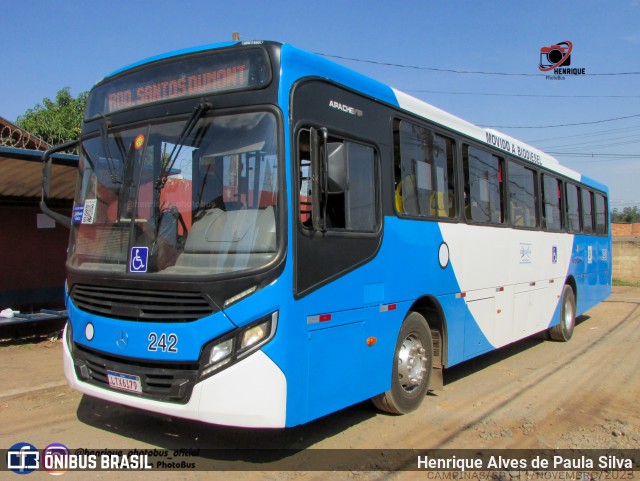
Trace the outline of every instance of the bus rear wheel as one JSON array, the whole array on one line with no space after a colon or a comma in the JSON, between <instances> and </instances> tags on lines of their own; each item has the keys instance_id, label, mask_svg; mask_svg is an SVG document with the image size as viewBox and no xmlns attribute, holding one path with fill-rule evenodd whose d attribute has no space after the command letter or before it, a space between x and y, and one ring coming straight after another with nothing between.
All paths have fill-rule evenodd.
<instances>
[{"instance_id":1,"label":"bus rear wheel","mask_svg":"<svg viewBox=\"0 0 640 481\"><path fill-rule=\"evenodd\" d=\"M567 342L572 338L575 326L576 312L576 303L574 291L570 285L566 284L563 289L561 305L560 323L549 330L549 336L553 341Z\"/></svg>"},{"instance_id":2,"label":"bus rear wheel","mask_svg":"<svg viewBox=\"0 0 640 481\"><path fill-rule=\"evenodd\" d=\"M416 312L410 312L403 323L397 340L394 354L391 384L391 389L373 398L372 402L380 410L395 414L405 414L418 408L427 393L433 364L433 343L430 329L424 317Z\"/></svg>"}]
</instances>

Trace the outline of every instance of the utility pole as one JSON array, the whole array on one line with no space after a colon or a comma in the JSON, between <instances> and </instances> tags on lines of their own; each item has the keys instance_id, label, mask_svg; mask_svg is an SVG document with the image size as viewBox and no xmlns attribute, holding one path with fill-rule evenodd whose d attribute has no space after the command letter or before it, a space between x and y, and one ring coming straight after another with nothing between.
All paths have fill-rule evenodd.
<instances>
[{"instance_id":1,"label":"utility pole","mask_svg":"<svg viewBox=\"0 0 640 481\"><path fill-rule=\"evenodd\" d=\"M232 37L232 41L240 41L240 33L238 32L233 32Z\"/></svg>"}]
</instances>

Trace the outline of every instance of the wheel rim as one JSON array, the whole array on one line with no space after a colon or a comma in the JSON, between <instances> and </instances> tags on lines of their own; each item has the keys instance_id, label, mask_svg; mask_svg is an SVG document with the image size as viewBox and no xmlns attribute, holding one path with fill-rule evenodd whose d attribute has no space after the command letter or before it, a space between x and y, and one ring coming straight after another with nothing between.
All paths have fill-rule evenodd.
<instances>
[{"instance_id":1,"label":"wheel rim","mask_svg":"<svg viewBox=\"0 0 640 481\"><path fill-rule=\"evenodd\" d=\"M565 328L569 330L572 327L574 318L573 304L569 298L566 298L564 305L564 324Z\"/></svg>"},{"instance_id":2,"label":"wheel rim","mask_svg":"<svg viewBox=\"0 0 640 481\"><path fill-rule=\"evenodd\" d=\"M398 375L399 383L403 390L410 393L419 387L424 380L428 362L425 349L419 338L415 334L410 334L403 340L398 356Z\"/></svg>"}]
</instances>

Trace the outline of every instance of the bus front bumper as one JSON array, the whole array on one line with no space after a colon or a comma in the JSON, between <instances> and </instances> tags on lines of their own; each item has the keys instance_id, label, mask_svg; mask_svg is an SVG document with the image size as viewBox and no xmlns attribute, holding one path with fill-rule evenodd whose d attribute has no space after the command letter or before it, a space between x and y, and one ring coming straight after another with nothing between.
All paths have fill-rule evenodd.
<instances>
[{"instance_id":1,"label":"bus front bumper","mask_svg":"<svg viewBox=\"0 0 640 481\"><path fill-rule=\"evenodd\" d=\"M181 404L147 399L137 395L128 394L112 389L95 386L79 379L74 368L74 362L66 342L63 342L63 359L65 376L70 387L87 395L108 401L152 412L215 424L242 427L280 428L285 426L286 418L286 378L278 366L265 354L259 350L248 357L211 377L195 384L191 395L187 403Z\"/></svg>"}]
</instances>

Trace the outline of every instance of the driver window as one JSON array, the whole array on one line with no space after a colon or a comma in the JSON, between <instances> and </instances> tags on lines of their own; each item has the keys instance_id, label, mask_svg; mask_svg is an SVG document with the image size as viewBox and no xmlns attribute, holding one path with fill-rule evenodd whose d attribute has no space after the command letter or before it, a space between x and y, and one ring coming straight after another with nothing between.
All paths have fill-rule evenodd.
<instances>
[{"instance_id":1,"label":"driver window","mask_svg":"<svg viewBox=\"0 0 640 481\"><path fill-rule=\"evenodd\" d=\"M298 136L298 164L299 220L305 229L313 229L313 216L323 218L325 230L371 232L377 230L375 149L370 146L329 135L326 142L321 142L318 147L319 151L317 156L311 156L311 134L309 129L303 129ZM326 165L322 165L321 178L318 183L318 192L314 191L312 174L314 170L311 158L326 159ZM315 204L317 212L313 211Z\"/></svg>"}]
</instances>

